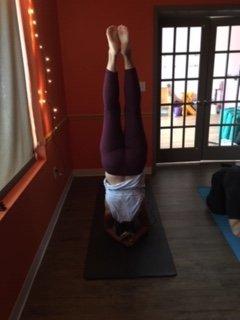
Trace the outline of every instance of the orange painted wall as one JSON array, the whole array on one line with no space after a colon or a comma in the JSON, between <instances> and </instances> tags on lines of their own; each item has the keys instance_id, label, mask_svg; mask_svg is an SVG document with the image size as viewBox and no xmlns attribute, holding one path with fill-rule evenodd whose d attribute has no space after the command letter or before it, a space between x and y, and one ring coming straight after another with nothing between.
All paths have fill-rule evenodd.
<instances>
[{"instance_id":1,"label":"orange painted wall","mask_svg":"<svg viewBox=\"0 0 240 320\"><path fill-rule=\"evenodd\" d=\"M152 161L152 119L151 115L152 111L153 65L153 15L154 5L200 5L240 3L240 1L202 0L134 0L126 1L104 0L100 1L90 0L67 0L57 0L59 11L60 33L63 58L63 64L68 113L71 117L70 122L71 150L74 169L100 168L99 143L103 117L91 117L96 114L102 114L103 107L102 102L102 83L106 62L107 44L105 36L105 30L108 25L115 24L126 24L130 30L135 61L141 81L146 81L146 92L142 93L142 110L145 128L148 140L149 148L148 161L147 165L150 166ZM122 79L122 60L119 64L120 79ZM90 116L87 120L83 115Z\"/></svg>"},{"instance_id":2,"label":"orange painted wall","mask_svg":"<svg viewBox=\"0 0 240 320\"><path fill-rule=\"evenodd\" d=\"M37 250L52 216L57 203L69 176L71 171L70 153L68 149L68 122L65 120L59 130L53 137L49 139L46 146L47 160L44 165L27 188L25 190L0 222L0 320L7 320L23 284ZM29 1L32 1L36 11L38 24L39 35L48 55L53 58L52 65L54 83L54 87L49 91L48 99L48 103L42 111L43 119L43 124L52 124L52 120L49 114L50 105L57 105L59 109L57 123L66 118L66 107L62 76L61 61L56 4L55 0L43 0L39 1L25 0L21 2L25 11L28 9ZM63 174L55 180L53 176L53 166L57 166ZM35 67L31 65L32 72L40 69L40 61L36 58ZM49 125L43 126L46 135L50 130ZM44 120L47 114L49 118ZM42 78L40 74L38 78Z\"/></svg>"}]
</instances>

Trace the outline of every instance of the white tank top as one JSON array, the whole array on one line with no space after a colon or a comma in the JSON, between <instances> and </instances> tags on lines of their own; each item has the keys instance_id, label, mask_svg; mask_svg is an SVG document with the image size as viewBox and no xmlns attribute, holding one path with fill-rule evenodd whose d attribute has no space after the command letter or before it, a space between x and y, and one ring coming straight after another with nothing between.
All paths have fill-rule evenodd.
<instances>
[{"instance_id":1,"label":"white tank top","mask_svg":"<svg viewBox=\"0 0 240 320\"><path fill-rule=\"evenodd\" d=\"M130 180L128 180L115 184L110 184L105 177L103 182L105 189L105 200L109 208L110 212L114 219L120 223L124 221L132 221L134 217L141 205L142 201L145 196L145 176L143 171L141 174L133 176Z\"/></svg>"}]
</instances>

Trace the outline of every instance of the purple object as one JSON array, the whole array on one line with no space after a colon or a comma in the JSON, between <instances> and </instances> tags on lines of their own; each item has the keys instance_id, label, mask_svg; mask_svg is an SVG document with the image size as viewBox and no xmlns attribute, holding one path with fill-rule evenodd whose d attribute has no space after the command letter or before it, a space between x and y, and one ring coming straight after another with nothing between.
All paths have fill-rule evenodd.
<instances>
[{"instance_id":1,"label":"purple object","mask_svg":"<svg viewBox=\"0 0 240 320\"><path fill-rule=\"evenodd\" d=\"M177 117L182 116L182 107L180 106L174 106L173 109L173 113L174 117Z\"/></svg>"}]
</instances>

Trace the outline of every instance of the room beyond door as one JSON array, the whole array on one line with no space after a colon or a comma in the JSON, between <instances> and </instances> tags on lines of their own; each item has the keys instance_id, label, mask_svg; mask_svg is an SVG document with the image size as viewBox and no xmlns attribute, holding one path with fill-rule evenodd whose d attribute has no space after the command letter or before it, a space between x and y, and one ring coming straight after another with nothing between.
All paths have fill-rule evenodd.
<instances>
[{"instance_id":1,"label":"room beyond door","mask_svg":"<svg viewBox=\"0 0 240 320\"><path fill-rule=\"evenodd\" d=\"M240 66L240 19L232 17L212 17L203 18L161 19L159 23L159 54L160 70L159 81L158 147L157 158L158 162L185 161L216 159L239 159L240 131L240 92L239 88Z\"/></svg>"}]
</instances>

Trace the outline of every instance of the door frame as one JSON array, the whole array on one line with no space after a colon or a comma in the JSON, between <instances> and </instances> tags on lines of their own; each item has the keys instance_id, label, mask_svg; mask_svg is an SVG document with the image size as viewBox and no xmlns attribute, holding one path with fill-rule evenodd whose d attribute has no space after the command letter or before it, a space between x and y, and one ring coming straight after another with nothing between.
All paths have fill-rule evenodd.
<instances>
[{"instance_id":1,"label":"door frame","mask_svg":"<svg viewBox=\"0 0 240 320\"><path fill-rule=\"evenodd\" d=\"M153 43L154 41L153 60L153 111L152 115L153 127L152 134L153 132L153 169L156 165L156 163L163 162L169 162L167 161L161 160L161 155L158 154L161 153L159 146L159 130L160 108L159 109L160 93L159 87L160 81L160 61L159 57L161 53L160 50L160 35L159 20L170 20L174 19L177 21L177 17L181 19L186 17L188 20L193 19L210 22L211 21L210 16L219 17L229 17L233 20L233 17L240 18L240 5L225 5L220 7L218 6L196 6L192 7L188 6L163 6L155 5L154 8L154 36ZM209 159L214 159L217 155L216 149L214 154L209 154ZM231 159L231 152L228 159ZM202 139L202 144L204 143L204 139ZM202 118L203 114L198 118ZM182 161L186 161L183 157ZM221 152L224 151L222 147ZM181 159L177 161L176 162L181 161ZM191 159L191 161L195 159Z\"/></svg>"}]
</instances>

